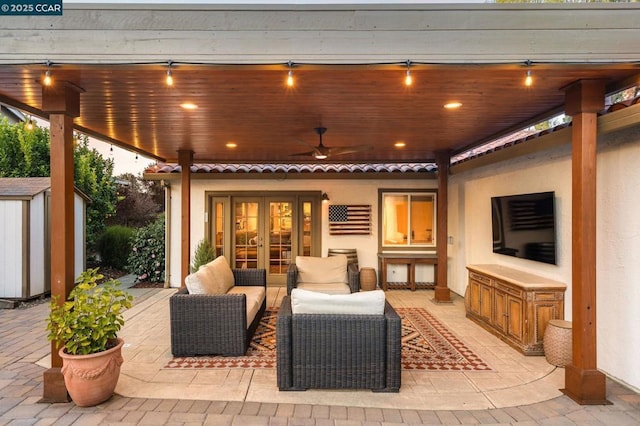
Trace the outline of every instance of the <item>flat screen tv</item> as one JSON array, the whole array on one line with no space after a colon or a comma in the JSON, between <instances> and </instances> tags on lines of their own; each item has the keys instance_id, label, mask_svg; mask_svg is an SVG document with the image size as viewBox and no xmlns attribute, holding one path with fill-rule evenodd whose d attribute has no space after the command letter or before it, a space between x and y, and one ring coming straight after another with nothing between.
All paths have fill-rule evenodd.
<instances>
[{"instance_id":1,"label":"flat screen tv","mask_svg":"<svg viewBox=\"0 0 640 426\"><path fill-rule=\"evenodd\" d=\"M552 264L556 264L555 199L554 192L535 193L493 197L491 197L492 218L493 252L496 253Z\"/></svg>"}]
</instances>

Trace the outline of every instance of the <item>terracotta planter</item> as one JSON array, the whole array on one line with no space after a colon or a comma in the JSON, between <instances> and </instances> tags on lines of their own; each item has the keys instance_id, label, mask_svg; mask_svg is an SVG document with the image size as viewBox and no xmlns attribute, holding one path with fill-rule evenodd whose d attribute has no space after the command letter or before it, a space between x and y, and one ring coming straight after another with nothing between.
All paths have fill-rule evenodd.
<instances>
[{"instance_id":1,"label":"terracotta planter","mask_svg":"<svg viewBox=\"0 0 640 426\"><path fill-rule=\"evenodd\" d=\"M63 361L62 372L67 390L75 404L79 406L93 406L105 401L111 397L115 389L120 373L120 367L123 362L121 351L124 341L118 337L116 346L103 352L86 355L70 355L65 353L61 347L59 354Z\"/></svg>"}]
</instances>

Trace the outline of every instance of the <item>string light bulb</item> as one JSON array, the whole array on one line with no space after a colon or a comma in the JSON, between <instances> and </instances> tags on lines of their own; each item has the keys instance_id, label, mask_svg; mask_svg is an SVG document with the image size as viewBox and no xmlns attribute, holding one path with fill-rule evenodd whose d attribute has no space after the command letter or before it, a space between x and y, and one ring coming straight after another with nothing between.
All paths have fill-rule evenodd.
<instances>
[{"instance_id":1,"label":"string light bulb","mask_svg":"<svg viewBox=\"0 0 640 426\"><path fill-rule=\"evenodd\" d=\"M171 65L172 67L172 61L168 61L168 68L166 74L166 85L170 87L173 86L174 82L174 78L173 80Z\"/></svg>"},{"instance_id":2,"label":"string light bulb","mask_svg":"<svg viewBox=\"0 0 640 426\"><path fill-rule=\"evenodd\" d=\"M411 62L412 61L408 60L406 62L407 69L406 70L405 78L404 82L406 86L411 86L413 81L410 68L411 64Z\"/></svg>"},{"instance_id":3,"label":"string light bulb","mask_svg":"<svg viewBox=\"0 0 640 426\"><path fill-rule=\"evenodd\" d=\"M527 88L528 87L532 86L533 82L532 72L529 68L532 64L531 60L525 60L525 65L527 68L525 76L524 84Z\"/></svg>"},{"instance_id":4,"label":"string light bulb","mask_svg":"<svg viewBox=\"0 0 640 426\"><path fill-rule=\"evenodd\" d=\"M33 130L34 126L33 121L31 117L29 117L26 123L26 129L30 131Z\"/></svg>"},{"instance_id":5,"label":"string light bulb","mask_svg":"<svg viewBox=\"0 0 640 426\"><path fill-rule=\"evenodd\" d=\"M533 82L533 79L531 70L527 70L526 72L526 76L524 81L524 85L527 87L528 87L532 86Z\"/></svg>"},{"instance_id":6,"label":"string light bulb","mask_svg":"<svg viewBox=\"0 0 640 426\"><path fill-rule=\"evenodd\" d=\"M46 62L47 69L43 80L43 84L46 86L51 86L53 82L53 80L51 76L50 65L51 67L51 63L48 59Z\"/></svg>"},{"instance_id":7,"label":"string light bulb","mask_svg":"<svg viewBox=\"0 0 640 426\"><path fill-rule=\"evenodd\" d=\"M286 83L288 87L293 87L294 83L293 73L293 69L292 68L293 64L290 60L288 63L288 71Z\"/></svg>"}]
</instances>

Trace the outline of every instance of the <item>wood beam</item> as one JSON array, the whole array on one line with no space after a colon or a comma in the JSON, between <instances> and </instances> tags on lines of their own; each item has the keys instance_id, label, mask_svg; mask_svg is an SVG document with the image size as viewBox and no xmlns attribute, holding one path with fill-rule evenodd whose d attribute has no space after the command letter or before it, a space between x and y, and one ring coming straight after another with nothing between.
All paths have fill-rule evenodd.
<instances>
[{"instance_id":1,"label":"wood beam","mask_svg":"<svg viewBox=\"0 0 640 426\"><path fill-rule=\"evenodd\" d=\"M580 404L607 404L606 395L606 379L603 373L597 370L596 307L596 180L597 112L604 107L604 93L605 83L601 80L581 80L565 88L566 104L566 113L572 116L572 260L572 342L573 356L571 365L565 366L565 387L562 391Z\"/></svg>"},{"instance_id":2,"label":"wood beam","mask_svg":"<svg viewBox=\"0 0 640 426\"><path fill-rule=\"evenodd\" d=\"M193 162L193 151L185 150L178 150L178 162L181 167L181 287L184 287L185 278L189 274L190 262L190 206L191 208L190 197L191 193L190 188L191 177L190 168Z\"/></svg>"},{"instance_id":3,"label":"wood beam","mask_svg":"<svg viewBox=\"0 0 640 426\"><path fill-rule=\"evenodd\" d=\"M51 295L58 298L59 305L64 303L74 285L75 272L74 267L74 192L73 121L80 113L80 89L75 86L60 82L54 86L49 87L43 86L42 93L43 109L49 113L50 129L50 164L51 186L51 257ZM58 353L57 342L51 342L51 368L44 372L43 402L67 402L69 398L61 371L62 361Z\"/></svg>"},{"instance_id":4,"label":"wood beam","mask_svg":"<svg viewBox=\"0 0 640 426\"><path fill-rule=\"evenodd\" d=\"M434 292L434 301L437 303L451 303L450 289L448 287L448 217L448 183L450 160L450 151L440 151L436 153L436 161L438 169L437 222L436 227L436 239L437 253L436 286Z\"/></svg>"}]
</instances>

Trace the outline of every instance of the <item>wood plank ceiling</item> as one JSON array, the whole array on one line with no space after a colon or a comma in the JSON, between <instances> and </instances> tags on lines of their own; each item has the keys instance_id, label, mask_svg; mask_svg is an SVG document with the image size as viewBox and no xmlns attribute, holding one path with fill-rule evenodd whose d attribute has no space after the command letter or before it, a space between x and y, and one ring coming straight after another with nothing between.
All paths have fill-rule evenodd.
<instances>
[{"instance_id":1,"label":"wood plank ceiling","mask_svg":"<svg viewBox=\"0 0 640 426\"><path fill-rule=\"evenodd\" d=\"M324 161L369 162L408 162L433 160L435 151L448 150L457 153L507 129L561 107L564 101L563 87L579 79L592 78L605 79L611 87L637 79L638 68L630 64L586 65L532 65L534 83L530 88L523 85L526 68L522 65L460 65L434 66L415 64L411 67L413 83L409 88L403 84L406 68L402 65L297 65L293 67L294 87L286 87L287 67L283 65L263 66L234 66L174 64L172 70L175 83L173 87L165 86L166 64L140 65L82 65L62 64L51 67L54 84L70 82L84 90L81 96L81 116L75 120L77 125L91 134L167 161L176 161L178 149L194 150L194 162L285 162L318 161L313 158L291 155L308 151L319 142L314 127L328 127L323 142L328 146L370 145L371 150L337 156ZM0 65L0 100L35 114L41 114L41 80L46 67L42 65ZM442 105L452 101L462 102L460 109L446 110ZM186 101L198 105L196 110L185 110L179 106ZM407 145L403 148L393 147L399 140ZM225 147L229 141L238 144L236 148Z\"/></svg>"}]
</instances>

